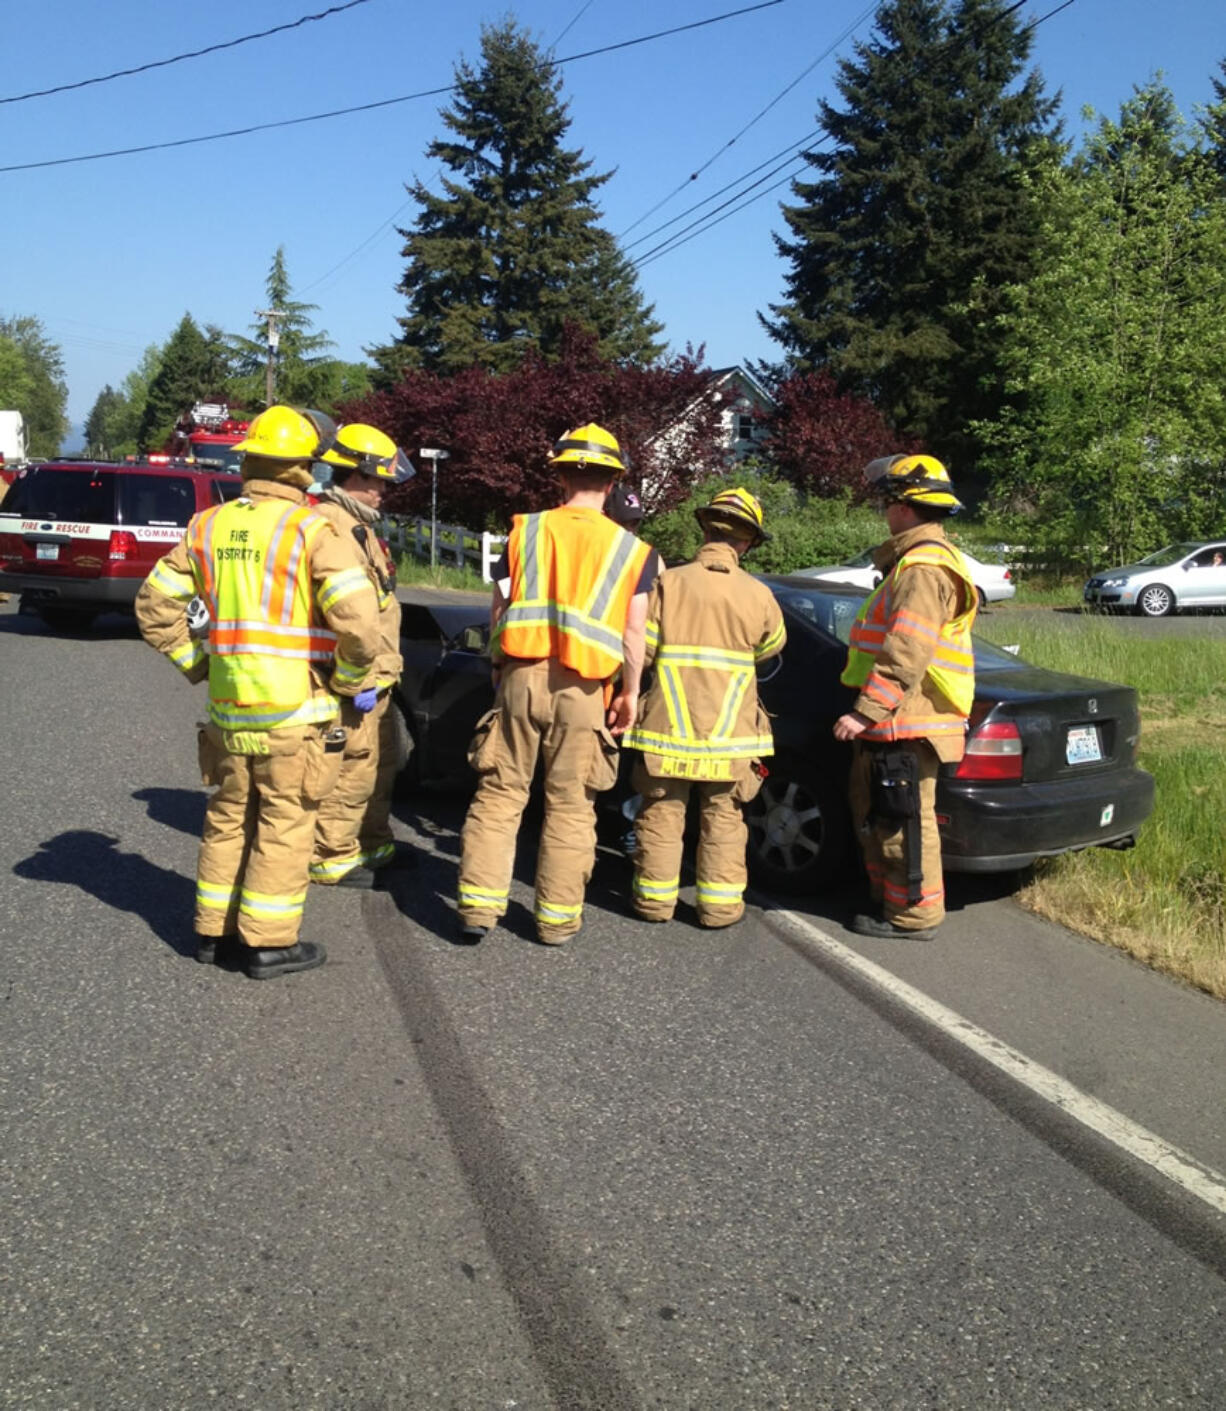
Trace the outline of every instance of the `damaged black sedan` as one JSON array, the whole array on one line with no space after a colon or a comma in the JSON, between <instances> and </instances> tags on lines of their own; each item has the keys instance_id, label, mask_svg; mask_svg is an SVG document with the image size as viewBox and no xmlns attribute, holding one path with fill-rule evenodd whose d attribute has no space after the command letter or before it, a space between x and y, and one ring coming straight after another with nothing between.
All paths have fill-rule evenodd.
<instances>
[{"instance_id":1,"label":"damaged black sedan","mask_svg":"<svg viewBox=\"0 0 1226 1411\"><path fill-rule=\"evenodd\" d=\"M1154 781L1136 762L1140 726L1137 694L1131 687L1049 671L976 638L976 688L964 760L942 766L936 799L944 866L950 872L997 872L1023 868L1039 858L1094 846L1128 848L1153 807ZM849 708L855 693L840 684L849 628L864 594L799 578L764 577L786 616L786 650L760 669L759 694L773 721L775 748L761 792L748 807L750 879L764 890L794 894L813 893L845 875L857 855L845 794L850 748L833 740L832 723ZM487 607L476 601L405 604L401 629L405 671L396 697L414 746L408 767L413 783L440 788L472 788L465 752L476 722L492 704ZM621 787L602 797L602 813L633 817L635 802L623 767Z\"/></svg>"}]
</instances>

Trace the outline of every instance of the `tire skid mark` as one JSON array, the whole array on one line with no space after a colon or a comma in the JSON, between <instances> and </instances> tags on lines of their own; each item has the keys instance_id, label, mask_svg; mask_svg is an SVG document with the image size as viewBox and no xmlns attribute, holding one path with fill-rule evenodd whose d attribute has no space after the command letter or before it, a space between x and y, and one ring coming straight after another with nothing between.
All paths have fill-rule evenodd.
<instances>
[{"instance_id":1,"label":"tire skid mark","mask_svg":"<svg viewBox=\"0 0 1226 1411\"><path fill-rule=\"evenodd\" d=\"M638 1411L639 1404L580 1285L551 1236L511 1150L503 1125L472 1069L437 987L419 960L404 947L404 931L398 926L395 940L385 934L372 908L363 908L381 964L406 1028L415 1040L414 1049L432 1101L443 1122L465 1180L477 1206L489 1247L518 1309L536 1359L558 1407L571 1411Z\"/></svg>"}]
</instances>

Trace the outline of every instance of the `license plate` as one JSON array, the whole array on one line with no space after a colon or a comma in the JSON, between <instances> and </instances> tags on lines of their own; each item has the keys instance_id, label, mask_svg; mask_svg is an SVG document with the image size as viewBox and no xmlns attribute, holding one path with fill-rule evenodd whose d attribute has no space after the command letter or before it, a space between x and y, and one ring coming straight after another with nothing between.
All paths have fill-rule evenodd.
<instances>
[{"instance_id":1,"label":"license plate","mask_svg":"<svg viewBox=\"0 0 1226 1411\"><path fill-rule=\"evenodd\" d=\"M53 543L40 543L36 543L36 558L39 560L57 560L59 556L60 545Z\"/></svg>"},{"instance_id":2,"label":"license plate","mask_svg":"<svg viewBox=\"0 0 1226 1411\"><path fill-rule=\"evenodd\" d=\"M1100 761L1102 757L1097 727L1092 726L1069 728L1066 743L1066 759L1068 764L1073 765L1082 763Z\"/></svg>"}]
</instances>

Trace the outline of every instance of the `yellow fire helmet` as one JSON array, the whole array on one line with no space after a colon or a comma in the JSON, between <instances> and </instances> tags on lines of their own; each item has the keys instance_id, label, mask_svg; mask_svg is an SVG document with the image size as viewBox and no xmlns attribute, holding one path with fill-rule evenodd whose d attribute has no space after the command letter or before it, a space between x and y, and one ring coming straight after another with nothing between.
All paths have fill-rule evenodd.
<instances>
[{"instance_id":1,"label":"yellow fire helmet","mask_svg":"<svg viewBox=\"0 0 1226 1411\"><path fill-rule=\"evenodd\" d=\"M876 459L864 469L863 478L872 491L886 500L909 502L954 513L964 508L954 494L948 471L939 460L927 454L900 454Z\"/></svg>"},{"instance_id":2,"label":"yellow fire helmet","mask_svg":"<svg viewBox=\"0 0 1226 1411\"><path fill-rule=\"evenodd\" d=\"M350 423L340 428L329 438L321 442L318 458L332 465L397 484L401 484L415 477L415 471L404 452L383 432L371 425L362 423Z\"/></svg>"},{"instance_id":3,"label":"yellow fire helmet","mask_svg":"<svg viewBox=\"0 0 1226 1411\"><path fill-rule=\"evenodd\" d=\"M757 498L742 487L717 492L709 504L694 511L699 522L705 529L709 526L722 526L738 534L748 530L753 534L751 548L768 540L769 536L764 528L764 518L761 505Z\"/></svg>"},{"instance_id":4,"label":"yellow fire helmet","mask_svg":"<svg viewBox=\"0 0 1226 1411\"><path fill-rule=\"evenodd\" d=\"M622 458L619 443L613 435L595 423L589 423L569 432L556 443L550 464L561 467L569 465L605 468L612 471L615 477L623 476L626 468Z\"/></svg>"},{"instance_id":5,"label":"yellow fire helmet","mask_svg":"<svg viewBox=\"0 0 1226 1411\"><path fill-rule=\"evenodd\" d=\"M292 408L284 405L273 405L257 416L250 424L246 437L232 449L238 452L273 460L292 462L310 462L315 455L320 439L320 433L308 417Z\"/></svg>"}]
</instances>

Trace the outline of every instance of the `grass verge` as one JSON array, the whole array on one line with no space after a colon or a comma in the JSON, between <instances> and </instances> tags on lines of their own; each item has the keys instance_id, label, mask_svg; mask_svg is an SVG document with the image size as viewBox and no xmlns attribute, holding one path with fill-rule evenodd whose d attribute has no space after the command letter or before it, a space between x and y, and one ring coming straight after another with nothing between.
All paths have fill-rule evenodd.
<instances>
[{"instance_id":1,"label":"grass verge","mask_svg":"<svg viewBox=\"0 0 1226 1411\"><path fill-rule=\"evenodd\" d=\"M453 565L439 564L432 566L417 560L408 554L397 557L397 583L401 586L417 586L490 592L490 585L482 580L478 572L468 567L461 569Z\"/></svg>"},{"instance_id":2,"label":"grass verge","mask_svg":"<svg viewBox=\"0 0 1226 1411\"><path fill-rule=\"evenodd\" d=\"M1156 806L1132 851L1090 850L1040 862L1018 896L1023 905L1066 926L1117 947L1220 998L1226 998L1226 833L1221 824L1226 792L1226 639L1130 640L1108 619L1053 616L1043 627L1013 627L1003 620L982 620L979 630L991 640L1018 645L1023 658L1050 669L1128 683L1139 691L1142 721L1139 763L1156 777Z\"/></svg>"}]
</instances>

